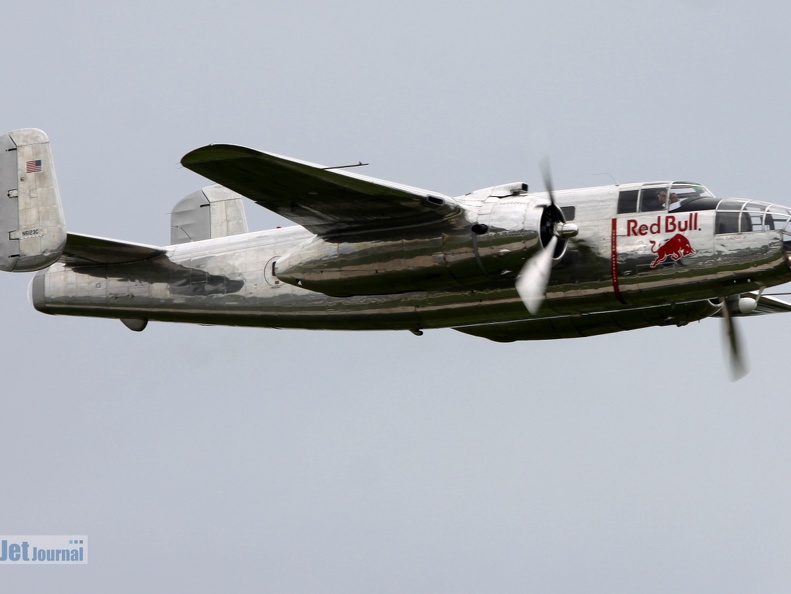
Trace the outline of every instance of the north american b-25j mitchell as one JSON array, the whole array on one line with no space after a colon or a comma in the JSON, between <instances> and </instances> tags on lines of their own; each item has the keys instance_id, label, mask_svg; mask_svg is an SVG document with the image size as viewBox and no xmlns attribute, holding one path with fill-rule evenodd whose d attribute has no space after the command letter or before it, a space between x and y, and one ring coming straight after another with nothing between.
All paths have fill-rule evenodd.
<instances>
[{"instance_id":1,"label":"north american b-25j mitchell","mask_svg":"<svg viewBox=\"0 0 791 594\"><path fill-rule=\"evenodd\" d=\"M699 183L674 181L622 184L554 192L546 167L543 192L531 192L525 183L508 183L455 197L363 176L338 167L326 167L228 144L207 145L183 156L182 165L216 183L179 200L171 214L171 245L155 246L66 232L48 137L37 129L20 129L0 137L0 270L18 272L37 271L30 290L35 309L51 314L118 318L132 330L142 331L150 320L218 325L347 330L409 330L419 335L424 329L448 328L497 341L580 337L660 325L682 325L711 316L723 317L736 374L743 372L733 321L734 316L791 311L791 305L762 293L765 288L791 281L791 208L743 199L719 199ZM294 221L295 226L248 233L242 197Z\"/></svg>"}]
</instances>

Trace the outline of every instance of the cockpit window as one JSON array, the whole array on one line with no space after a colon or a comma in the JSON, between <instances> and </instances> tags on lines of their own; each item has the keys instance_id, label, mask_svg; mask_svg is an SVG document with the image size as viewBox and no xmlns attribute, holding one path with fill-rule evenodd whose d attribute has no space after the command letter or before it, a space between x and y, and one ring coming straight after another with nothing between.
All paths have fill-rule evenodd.
<instances>
[{"instance_id":1,"label":"cockpit window","mask_svg":"<svg viewBox=\"0 0 791 594\"><path fill-rule=\"evenodd\" d=\"M713 194L708 189L701 185L697 184L682 182L678 182L671 185L671 194L675 194L678 198L681 201L698 198L714 198Z\"/></svg>"},{"instance_id":2,"label":"cockpit window","mask_svg":"<svg viewBox=\"0 0 791 594\"><path fill-rule=\"evenodd\" d=\"M698 201L702 198L714 199L714 195L705 188L705 187L699 184L684 182L677 182L672 184L668 193L660 196L660 200L669 212L687 206L684 210L694 210L712 208L706 203L711 201Z\"/></svg>"},{"instance_id":3,"label":"cockpit window","mask_svg":"<svg viewBox=\"0 0 791 594\"><path fill-rule=\"evenodd\" d=\"M692 182L676 182L671 184L648 184L637 190L632 189L620 191L618 197L618 213L652 212L677 210L690 211L714 209L717 205L717 200L705 186Z\"/></svg>"},{"instance_id":4,"label":"cockpit window","mask_svg":"<svg viewBox=\"0 0 791 594\"><path fill-rule=\"evenodd\" d=\"M663 201L667 195L667 187L663 187L659 188L643 188L640 193L640 212L648 212L664 210L665 206Z\"/></svg>"}]
</instances>

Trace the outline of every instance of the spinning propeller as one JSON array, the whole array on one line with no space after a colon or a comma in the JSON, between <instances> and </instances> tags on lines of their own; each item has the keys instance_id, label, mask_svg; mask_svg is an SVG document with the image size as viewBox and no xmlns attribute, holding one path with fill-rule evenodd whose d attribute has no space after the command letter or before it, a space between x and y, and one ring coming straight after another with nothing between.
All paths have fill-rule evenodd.
<instances>
[{"instance_id":1,"label":"spinning propeller","mask_svg":"<svg viewBox=\"0 0 791 594\"><path fill-rule=\"evenodd\" d=\"M724 323L724 337L727 341L731 374L732 380L736 381L746 375L747 371L742 355L738 330L733 318L728 298L720 298L722 316Z\"/></svg>"},{"instance_id":2,"label":"spinning propeller","mask_svg":"<svg viewBox=\"0 0 791 594\"><path fill-rule=\"evenodd\" d=\"M748 370L742 354L740 337L733 317L734 313L748 315L754 312L765 289L761 288L755 297L743 297L733 296L725 298L720 298L721 308L721 313L724 323L724 336L727 340L730 367L732 380L739 380L747 374Z\"/></svg>"},{"instance_id":3,"label":"spinning propeller","mask_svg":"<svg viewBox=\"0 0 791 594\"><path fill-rule=\"evenodd\" d=\"M516 289L528 310L532 314L536 314L544 301L553 261L557 251L562 253L562 246L568 238L577 234L578 230L576 225L566 223L563 213L556 204L548 158L544 158L541 162L541 170L545 187L549 196L550 204L544 207L539 228L539 239L543 247L540 252L527 261L520 272L516 281ZM558 241L564 242L558 251Z\"/></svg>"}]
</instances>

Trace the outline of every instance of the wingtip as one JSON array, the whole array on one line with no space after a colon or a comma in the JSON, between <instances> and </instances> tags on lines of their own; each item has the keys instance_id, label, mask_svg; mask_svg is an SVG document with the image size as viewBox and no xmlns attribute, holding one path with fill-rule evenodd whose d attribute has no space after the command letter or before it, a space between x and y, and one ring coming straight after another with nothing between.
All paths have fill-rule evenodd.
<instances>
[{"instance_id":1,"label":"wingtip","mask_svg":"<svg viewBox=\"0 0 791 594\"><path fill-rule=\"evenodd\" d=\"M210 144L194 149L183 156L180 162L185 168L190 168L190 165L208 162L220 161L237 158L251 157L259 154L259 151L245 147L229 144Z\"/></svg>"}]
</instances>

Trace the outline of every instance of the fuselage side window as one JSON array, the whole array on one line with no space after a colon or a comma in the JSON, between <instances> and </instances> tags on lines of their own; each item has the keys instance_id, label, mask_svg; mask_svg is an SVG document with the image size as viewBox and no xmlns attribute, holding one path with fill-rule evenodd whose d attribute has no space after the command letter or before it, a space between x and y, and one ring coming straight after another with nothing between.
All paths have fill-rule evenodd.
<instances>
[{"instance_id":1,"label":"fuselage side window","mask_svg":"<svg viewBox=\"0 0 791 594\"><path fill-rule=\"evenodd\" d=\"M771 230L778 229L784 229L788 224L790 219L789 214L778 209L773 209L771 208L767 210L765 217L765 224L767 228Z\"/></svg>"},{"instance_id":2,"label":"fuselage side window","mask_svg":"<svg viewBox=\"0 0 791 594\"><path fill-rule=\"evenodd\" d=\"M560 208L567 223L575 219L576 210L576 206L565 206Z\"/></svg>"},{"instance_id":3,"label":"fuselage side window","mask_svg":"<svg viewBox=\"0 0 791 594\"><path fill-rule=\"evenodd\" d=\"M618 205L618 213L632 213L637 212L637 203L639 190L625 190L619 192Z\"/></svg>"},{"instance_id":4,"label":"fuselage side window","mask_svg":"<svg viewBox=\"0 0 791 594\"><path fill-rule=\"evenodd\" d=\"M752 231L753 227L750 215L746 212L717 212L715 220L715 234L736 233L743 233Z\"/></svg>"}]
</instances>

